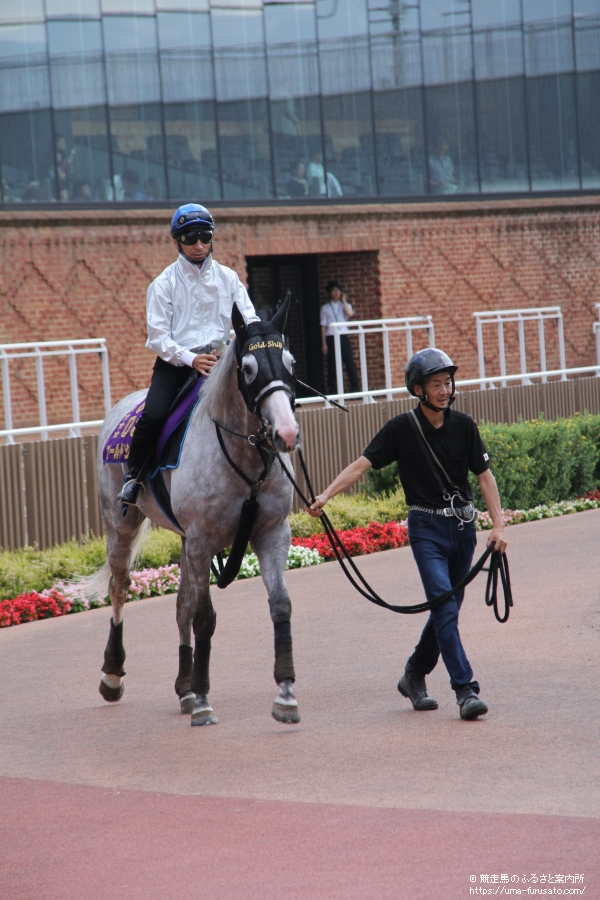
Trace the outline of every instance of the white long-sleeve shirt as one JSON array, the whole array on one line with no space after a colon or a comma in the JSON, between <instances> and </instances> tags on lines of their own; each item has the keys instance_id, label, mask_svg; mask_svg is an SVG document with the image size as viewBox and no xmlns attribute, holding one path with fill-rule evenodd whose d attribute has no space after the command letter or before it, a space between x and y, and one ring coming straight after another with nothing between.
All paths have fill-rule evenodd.
<instances>
[{"instance_id":1,"label":"white long-sleeve shirt","mask_svg":"<svg viewBox=\"0 0 600 900\"><path fill-rule=\"evenodd\" d=\"M243 284L233 270L214 261L211 254L199 268L180 254L177 260L166 268L150 285L147 292L147 321L148 339L145 346L167 362L177 366L192 365L195 354L190 349L211 343L216 350L222 350L229 336L233 304L236 303L246 322L258 321L253 305Z\"/></svg>"},{"instance_id":2,"label":"white long-sleeve shirt","mask_svg":"<svg viewBox=\"0 0 600 900\"><path fill-rule=\"evenodd\" d=\"M320 325L326 328L325 336L333 336L335 331L331 326L331 322L344 322L348 321L348 316L345 311L344 305L341 300L338 301L330 300L321 307L320 321ZM344 327L337 329L339 334L348 334L348 327ZM352 306L346 301L352 315L353 313Z\"/></svg>"}]
</instances>

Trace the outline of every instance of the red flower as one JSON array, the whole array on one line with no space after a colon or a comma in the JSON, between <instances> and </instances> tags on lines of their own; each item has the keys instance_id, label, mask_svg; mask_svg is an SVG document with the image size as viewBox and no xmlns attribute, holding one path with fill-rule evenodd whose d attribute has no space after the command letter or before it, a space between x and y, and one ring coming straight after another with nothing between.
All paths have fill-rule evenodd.
<instances>
[{"instance_id":1,"label":"red flower","mask_svg":"<svg viewBox=\"0 0 600 900\"><path fill-rule=\"evenodd\" d=\"M47 596L34 592L23 594L11 600L0 601L0 627L5 627L39 619L59 616L70 612L71 603L54 589Z\"/></svg>"},{"instance_id":2,"label":"red flower","mask_svg":"<svg viewBox=\"0 0 600 900\"><path fill-rule=\"evenodd\" d=\"M404 546L408 543L408 530L406 524L395 522L383 523L371 522L368 527L360 527L338 532L340 539L350 556L358 556ZM327 537L325 533L319 533L305 538L293 538L292 543L296 546L301 546L316 550L325 559L334 559L335 555Z\"/></svg>"},{"instance_id":3,"label":"red flower","mask_svg":"<svg viewBox=\"0 0 600 900\"><path fill-rule=\"evenodd\" d=\"M589 492L579 499L600 501L600 490L597 489Z\"/></svg>"}]
</instances>

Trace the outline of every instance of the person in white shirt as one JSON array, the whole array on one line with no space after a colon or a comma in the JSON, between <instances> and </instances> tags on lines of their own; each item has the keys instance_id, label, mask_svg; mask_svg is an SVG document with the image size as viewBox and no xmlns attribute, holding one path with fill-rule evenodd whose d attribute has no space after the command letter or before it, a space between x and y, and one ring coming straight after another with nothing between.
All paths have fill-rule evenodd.
<instances>
[{"instance_id":1,"label":"person in white shirt","mask_svg":"<svg viewBox=\"0 0 600 900\"><path fill-rule=\"evenodd\" d=\"M337 381L334 342L334 330L331 326L333 322L345 322L354 316L352 307L343 293L337 280L330 280L325 288L328 299L322 306L320 320L322 340L322 352L327 359L328 381L328 390L331 395L337 393ZM342 359L349 379L351 392L356 392L360 390L347 327L342 327L339 331L341 335L340 339Z\"/></svg>"},{"instance_id":2,"label":"person in white shirt","mask_svg":"<svg viewBox=\"0 0 600 900\"><path fill-rule=\"evenodd\" d=\"M178 259L166 268L150 285L147 292L147 348L155 352L157 357L143 412L135 428L130 451L124 486L117 499L126 504L135 504L140 486L138 478L146 457L156 443L174 400L194 369L202 376L208 376L228 341L233 304L237 305L247 324L258 319L245 287L233 270L216 262L213 258L212 241L215 227L213 217L205 207L191 203L179 207L172 219L170 234L178 251Z\"/></svg>"},{"instance_id":3,"label":"person in white shirt","mask_svg":"<svg viewBox=\"0 0 600 900\"><path fill-rule=\"evenodd\" d=\"M323 164L323 155L321 151L317 150L313 154L307 168L306 175L309 185L309 192L313 195L327 196L328 198L341 197L343 194L341 186L335 175L329 171L325 172L325 168Z\"/></svg>"}]
</instances>

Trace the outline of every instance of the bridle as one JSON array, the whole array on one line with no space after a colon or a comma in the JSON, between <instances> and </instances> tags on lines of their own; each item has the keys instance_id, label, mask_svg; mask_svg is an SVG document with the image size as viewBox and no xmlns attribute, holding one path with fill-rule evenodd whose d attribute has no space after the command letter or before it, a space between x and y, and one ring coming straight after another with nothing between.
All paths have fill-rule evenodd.
<instances>
[{"instance_id":1,"label":"bridle","mask_svg":"<svg viewBox=\"0 0 600 900\"><path fill-rule=\"evenodd\" d=\"M239 388L248 411L260 418L260 427L252 434L243 434L212 418L221 450L229 465L250 489L250 497L243 502L237 529L230 553L224 565L222 553L217 553L218 571L212 562L211 566L219 588L224 588L234 580L238 573L249 542L259 506L258 493L262 484L266 481L274 461L279 455L273 436L272 427L261 413L261 406L265 399L276 391L286 391L293 410L295 405L295 382L293 370L289 371L282 360L284 349L282 335L260 323L254 323L262 330L247 337L238 351L239 335L236 342L237 375ZM255 448L261 460L263 467L257 478L251 478L232 458L224 441L223 431L245 441ZM256 370L248 384L246 377L249 354L265 353L269 364L264 366L264 360L255 360ZM273 351L282 351L279 359L273 360ZM283 377L268 377L279 374ZM260 371L266 368L267 372Z\"/></svg>"}]
</instances>

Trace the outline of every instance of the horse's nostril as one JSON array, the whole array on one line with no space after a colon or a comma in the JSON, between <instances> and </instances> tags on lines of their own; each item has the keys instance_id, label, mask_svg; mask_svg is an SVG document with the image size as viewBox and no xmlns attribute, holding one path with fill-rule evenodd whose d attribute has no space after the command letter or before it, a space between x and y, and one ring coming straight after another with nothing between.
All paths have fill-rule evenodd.
<instances>
[{"instance_id":1,"label":"horse's nostril","mask_svg":"<svg viewBox=\"0 0 600 900\"><path fill-rule=\"evenodd\" d=\"M298 438L298 430L292 427L287 428L278 429L275 435L288 449L293 449Z\"/></svg>"}]
</instances>

